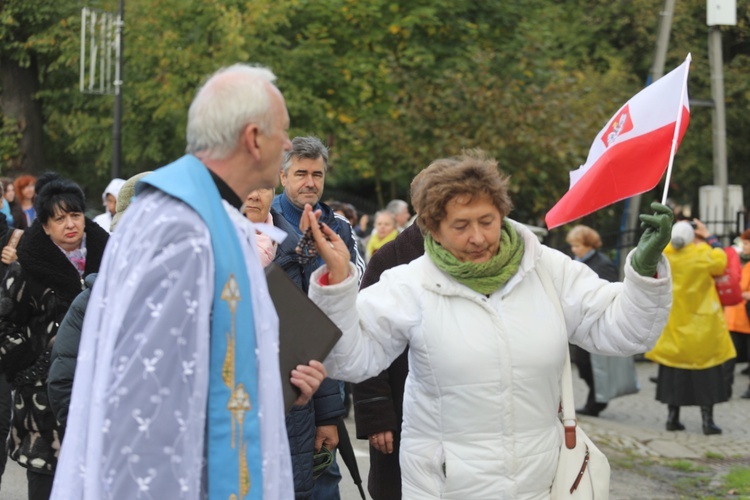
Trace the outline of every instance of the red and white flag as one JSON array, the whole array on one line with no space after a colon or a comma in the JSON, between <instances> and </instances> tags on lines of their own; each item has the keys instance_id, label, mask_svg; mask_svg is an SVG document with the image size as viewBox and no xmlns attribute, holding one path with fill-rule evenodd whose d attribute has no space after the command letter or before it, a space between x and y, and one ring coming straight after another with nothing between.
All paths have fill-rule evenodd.
<instances>
[{"instance_id":1,"label":"red and white flag","mask_svg":"<svg viewBox=\"0 0 750 500\"><path fill-rule=\"evenodd\" d=\"M672 159L689 123L689 107L687 95L687 78L691 59L689 54L684 63L641 91L620 108L597 135L591 147L586 163L577 170L570 172L570 189L546 215L545 220L549 229L553 228L582 217L613 203L650 190L657 185Z\"/></svg>"}]
</instances>

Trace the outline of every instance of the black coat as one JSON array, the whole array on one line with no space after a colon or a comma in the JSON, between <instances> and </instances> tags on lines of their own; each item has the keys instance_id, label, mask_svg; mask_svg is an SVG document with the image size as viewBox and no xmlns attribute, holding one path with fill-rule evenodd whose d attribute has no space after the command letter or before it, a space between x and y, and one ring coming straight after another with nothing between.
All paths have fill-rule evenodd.
<instances>
[{"instance_id":1,"label":"black coat","mask_svg":"<svg viewBox=\"0 0 750 500\"><path fill-rule=\"evenodd\" d=\"M8 226L7 221L5 214L0 213L0 253L7 245L14 231L15 230ZM7 270L8 266L0 261L0 279L1 281L4 277Z\"/></svg>"},{"instance_id":2,"label":"black coat","mask_svg":"<svg viewBox=\"0 0 750 500\"><path fill-rule=\"evenodd\" d=\"M316 427L326 425L337 425L338 419L346 413L340 394L338 381L326 377L308 403L302 406L294 406L286 416L286 425L290 448L294 480L295 498L299 500L310 498L313 492L313 460L315 444ZM280 265L299 287L303 288L304 269L294 258L298 238L295 228L279 213L272 207L270 211L274 226L286 232L289 236L279 246L275 262Z\"/></svg>"},{"instance_id":3,"label":"black coat","mask_svg":"<svg viewBox=\"0 0 750 500\"><path fill-rule=\"evenodd\" d=\"M314 485L313 476L313 460L315 440L315 415L312 400L305 405L293 407L286 415L286 427L291 456L295 496L297 500L311 498Z\"/></svg>"},{"instance_id":4,"label":"black coat","mask_svg":"<svg viewBox=\"0 0 750 500\"><path fill-rule=\"evenodd\" d=\"M370 469L368 479L368 491L374 500L396 500L401 498L401 476L399 462L399 451L404 389L406 378L408 374L408 347L389 367L377 376L353 386L353 399L357 438L366 440L370 434L391 430L394 436L394 453L386 455L370 446ZM379 281L381 274L392 267L408 263L424 254L424 240L416 224L412 224L393 241L380 248L370 259L361 284L363 289Z\"/></svg>"},{"instance_id":5,"label":"black coat","mask_svg":"<svg viewBox=\"0 0 750 500\"><path fill-rule=\"evenodd\" d=\"M74 299L63 320L59 327L51 353L51 358L47 384L49 400L57 422L61 442L63 438L67 422L68 410L70 402L83 322L92 287L98 273L92 273L85 277L85 289Z\"/></svg>"},{"instance_id":6,"label":"black coat","mask_svg":"<svg viewBox=\"0 0 750 500\"><path fill-rule=\"evenodd\" d=\"M301 406L294 406L286 415L286 426L290 449L294 481L295 496L296 500L307 499L312 496L314 484L313 475L313 458L315 451L315 439L317 426L335 425L345 412L341 398L338 382L332 379L326 378L308 403Z\"/></svg>"},{"instance_id":7,"label":"black coat","mask_svg":"<svg viewBox=\"0 0 750 500\"><path fill-rule=\"evenodd\" d=\"M46 385L51 349L58 329L71 303L83 288L83 281L74 266L44 232L39 221L35 221L25 232L17 248L18 261L11 264L0 289L0 368L11 382L15 391L12 437L10 444L10 456L20 464L37 472L52 474L56 466L60 445L56 421L49 404ZM87 218L85 224L87 253L85 275L98 271L108 236L106 232Z\"/></svg>"},{"instance_id":8,"label":"black coat","mask_svg":"<svg viewBox=\"0 0 750 500\"><path fill-rule=\"evenodd\" d=\"M14 202L10 203L9 202L11 214L13 216L14 222L13 226L17 229L25 230L29 227L27 223L26 215L21 206L19 200L14 200Z\"/></svg>"},{"instance_id":9,"label":"black coat","mask_svg":"<svg viewBox=\"0 0 750 500\"><path fill-rule=\"evenodd\" d=\"M605 255L596 250L586 259L581 261L595 271L600 278L611 282L615 282L619 281L619 274L617 266ZM590 353L577 345L571 345L571 360L578 365L581 377L586 381L590 389L590 394L589 399L593 405L595 401L594 396L595 393L594 389L593 374L591 371L591 360Z\"/></svg>"},{"instance_id":10,"label":"black coat","mask_svg":"<svg viewBox=\"0 0 750 500\"><path fill-rule=\"evenodd\" d=\"M582 261L594 271L596 272L599 277L610 282L615 282L619 281L619 275L617 267L608 257L597 250L595 250L593 254L587 259Z\"/></svg>"},{"instance_id":11,"label":"black coat","mask_svg":"<svg viewBox=\"0 0 750 500\"><path fill-rule=\"evenodd\" d=\"M7 220L5 213L0 213L0 233L5 241L4 240L3 248L7 242L7 241L12 233L12 231L9 226Z\"/></svg>"}]
</instances>

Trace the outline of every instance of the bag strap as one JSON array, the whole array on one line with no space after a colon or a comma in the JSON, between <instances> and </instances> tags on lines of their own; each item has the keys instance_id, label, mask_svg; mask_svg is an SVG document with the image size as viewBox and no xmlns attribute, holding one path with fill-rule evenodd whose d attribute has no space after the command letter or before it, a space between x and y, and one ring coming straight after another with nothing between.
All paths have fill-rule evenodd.
<instances>
[{"instance_id":1,"label":"bag strap","mask_svg":"<svg viewBox=\"0 0 750 500\"><path fill-rule=\"evenodd\" d=\"M576 427L577 423L575 411L575 406L573 394L573 389L572 374L569 349L566 346L566 357L561 379L562 421L565 431L565 444L568 449L573 449L576 445ZM547 270L542 266L540 260L536 267L538 275L541 281L546 293L555 305L561 319L564 321L564 315L559 298Z\"/></svg>"},{"instance_id":2,"label":"bag strap","mask_svg":"<svg viewBox=\"0 0 750 500\"><path fill-rule=\"evenodd\" d=\"M19 229L14 229L6 247L10 247L14 249L16 248L24 232L23 230Z\"/></svg>"}]
</instances>

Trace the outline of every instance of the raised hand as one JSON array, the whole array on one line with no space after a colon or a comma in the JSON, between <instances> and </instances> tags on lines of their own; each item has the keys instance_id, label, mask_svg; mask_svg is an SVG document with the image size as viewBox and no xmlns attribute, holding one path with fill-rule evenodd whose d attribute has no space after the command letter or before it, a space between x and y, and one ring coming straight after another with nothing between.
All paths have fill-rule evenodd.
<instances>
[{"instance_id":1,"label":"raised hand","mask_svg":"<svg viewBox=\"0 0 750 500\"><path fill-rule=\"evenodd\" d=\"M645 230L638 243L636 250L631 259L631 264L634 270L642 276L651 277L655 276L657 267L664 249L671 239L671 230L673 219L673 213L670 208L660 203L655 202L650 205L655 214L640 214L641 225Z\"/></svg>"},{"instance_id":2,"label":"raised hand","mask_svg":"<svg viewBox=\"0 0 750 500\"><path fill-rule=\"evenodd\" d=\"M329 276L327 282L331 285L339 283L347 278L349 274L350 253L346 245L340 237L329 227L325 224L319 224L318 219L321 213L314 213L310 205L306 205L302 217L307 220L307 227L311 228L314 241L317 252L324 261L328 269ZM302 221L300 226L302 229Z\"/></svg>"}]
</instances>

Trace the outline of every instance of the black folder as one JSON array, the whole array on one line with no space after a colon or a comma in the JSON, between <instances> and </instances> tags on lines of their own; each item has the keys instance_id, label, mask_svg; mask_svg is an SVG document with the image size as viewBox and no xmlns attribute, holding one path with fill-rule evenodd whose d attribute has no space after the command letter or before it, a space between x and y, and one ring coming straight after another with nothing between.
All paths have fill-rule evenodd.
<instances>
[{"instance_id":1,"label":"black folder","mask_svg":"<svg viewBox=\"0 0 750 500\"><path fill-rule=\"evenodd\" d=\"M279 317L280 352L279 356L285 411L289 411L300 394L299 389L290 382L291 371L299 364L306 364L312 360L323 361L343 333L304 293L277 264L272 263L265 269L269 292Z\"/></svg>"}]
</instances>

